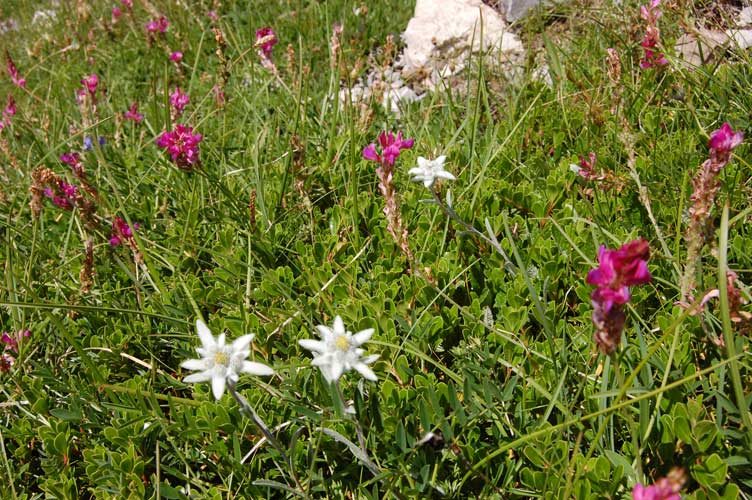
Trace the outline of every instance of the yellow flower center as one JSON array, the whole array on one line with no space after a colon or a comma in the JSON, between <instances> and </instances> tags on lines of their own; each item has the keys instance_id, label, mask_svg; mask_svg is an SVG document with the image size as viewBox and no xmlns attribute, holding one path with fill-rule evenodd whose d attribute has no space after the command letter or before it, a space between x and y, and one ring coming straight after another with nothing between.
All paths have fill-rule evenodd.
<instances>
[{"instance_id":1,"label":"yellow flower center","mask_svg":"<svg viewBox=\"0 0 752 500\"><path fill-rule=\"evenodd\" d=\"M335 341L335 345L339 350L343 351L347 351L350 347L350 343L347 337L345 336L338 336L336 340Z\"/></svg>"},{"instance_id":2,"label":"yellow flower center","mask_svg":"<svg viewBox=\"0 0 752 500\"><path fill-rule=\"evenodd\" d=\"M214 355L214 360L215 364L222 365L227 365L229 360L229 357L226 352L222 351L217 351Z\"/></svg>"}]
</instances>

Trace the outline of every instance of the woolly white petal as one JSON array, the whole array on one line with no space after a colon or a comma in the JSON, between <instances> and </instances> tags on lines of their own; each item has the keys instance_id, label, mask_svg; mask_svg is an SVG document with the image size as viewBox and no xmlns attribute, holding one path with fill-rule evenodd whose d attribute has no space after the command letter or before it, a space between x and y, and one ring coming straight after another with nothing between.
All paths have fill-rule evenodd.
<instances>
[{"instance_id":1,"label":"woolly white petal","mask_svg":"<svg viewBox=\"0 0 752 500\"><path fill-rule=\"evenodd\" d=\"M374 332L374 328L370 328L359 332L352 337L352 345L359 346L366 342L370 339Z\"/></svg>"},{"instance_id":2,"label":"woolly white petal","mask_svg":"<svg viewBox=\"0 0 752 500\"><path fill-rule=\"evenodd\" d=\"M345 335L346 332L343 320L342 319L338 314L335 318L333 326L333 331L335 335Z\"/></svg>"},{"instance_id":3,"label":"woolly white petal","mask_svg":"<svg viewBox=\"0 0 752 500\"><path fill-rule=\"evenodd\" d=\"M204 349L209 349L215 345L215 341L213 336L211 332L204 322L200 318L196 322L196 326L199 338L201 342Z\"/></svg>"},{"instance_id":4,"label":"woolly white petal","mask_svg":"<svg viewBox=\"0 0 752 500\"><path fill-rule=\"evenodd\" d=\"M274 370L270 367L266 365L261 363L248 361L244 361L242 367L240 371L246 373L258 376L269 376L275 374Z\"/></svg>"},{"instance_id":5,"label":"woolly white petal","mask_svg":"<svg viewBox=\"0 0 752 500\"><path fill-rule=\"evenodd\" d=\"M206 359L191 359L183 362L180 366L185 369L190 370L205 370L209 368L209 364Z\"/></svg>"},{"instance_id":6,"label":"woolly white petal","mask_svg":"<svg viewBox=\"0 0 752 500\"><path fill-rule=\"evenodd\" d=\"M430 167L431 161L421 156L417 156L417 162L421 170L425 170L426 168Z\"/></svg>"},{"instance_id":7,"label":"woolly white petal","mask_svg":"<svg viewBox=\"0 0 752 500\"><path fill-rule=\"evenodd\" d=\"M218 339L217 337L216 345L219 347L223 347L225 344L226 335L223 331L223 333L219 334Z\"/></svg>"},{"instance_id":8,"label":"woolly white petal","mask_svg":"<svg viewBox=\"0 0 752 500\"><path fill-rule=\"evenodd\" d=\"M370 364L376 361L381 356L378 354L373 354L375 355L370 355L362 359L361 362L365 364Z\"/></svg>"},{"instance_id":9,"label":"woolly white petal","mask_svg":"<svg viewBox=\"0 0 752 500\"><path fill-rule=\"evenodd\" d=\"M447 157L445 156L447 155L441 155L438 157L433 161L434 165L438 165L442 167L443 169L443 166Z\"/></svg>"},{"instance_id":10,"label":"woolly white petal","mask_svg":"<svg viewBox=\"0 0 752 500\"><path fill-rule=\"evenodd\" d=\"M216 400L220 400L225 390L226 378L224 374L220 375L216 374L212 378L212 392Z\"/></svg>"},{"instance_id":11,"label":"woolly white petal","mask_svg":"<svg viewBox=\"0 0 752 500\"><path fill-rule=\"evenodd\" d=\"M213 370L206 370L201 372L191 374L185 377L184 377L183 381L187 383L198 383L205 382L211 379L214 375Z\"/></svg>"},{"instance_id":12,"label":"woolly white petal","mask_svg":"<svg viewBox=\"0 0 752 500\"><path fill-rule=\"evenodd\" d=\"M422 175L424 171L424 169L419 167L415 167L411 169L408 172L409 175Z\"/></svg>"},{"instance_id":13,"label":"woolly white petal","mask_svg":"<svg viewBox=\"0 0 752 500\"><path fill-rule=\"evenodd\" d=\"M255 334L246 334L236 339L232 344L232 349L237 352L242 351L248 350L251 343L254 338Z\"/></svg>"},{"instance_id":14,"label":"woolly white petal","mask_svg":"<svg viewBox=\"0 0 752 500\"><path fill-rule=\"evenodd\" d=\"M343 364L337 360L335 360L331 363L330 367L331 373L330 371L331 381L335 381L334 382L338 381L342 374L344 370Z\"/></svg>"},{"instance_id":15,"label":"woolly white petal","mask_svg":"<svg viewBox=\"0 0 752 500\"><path fill-rule=\"evenodd\" d=\"M377 381L378 379L374 372L364 363L358 363L354 365L354 369L359 373L365 378L372 381Z\"/></svg>"},{"instance_id":16,"label":"woolly white petal","mask_svg":"<svg viewBox=\"0 0 752 500\"><path fill-rule=\"evenodd\" d=\"M319 332L319 333L323 340L326 340L334 336L334 332L328 327L324 325L317 325L316 328Z\"/></svg>"},{"instance_id":17,"label":"woolly white petal","mask_svg":"<svg viewBox=\"0 0 752 500\"><path fill-rule=\"evenodd\" d=\"M326 346L324 342L310 339L302 339L298 341L298 342L302 347L310 351L321 353L326 352Z\"/></svg>"},{"instance_id":18,"label":"woolly white petal","mask_svg":"<svg viewBox=\"0 0 752 500\"><path fill-rule=\"evenodd\" d=\"M442 170L440 171L435 173L435 176L449 180L456 180L456 177L447 171Z\"/></svg>"}]
</instances>

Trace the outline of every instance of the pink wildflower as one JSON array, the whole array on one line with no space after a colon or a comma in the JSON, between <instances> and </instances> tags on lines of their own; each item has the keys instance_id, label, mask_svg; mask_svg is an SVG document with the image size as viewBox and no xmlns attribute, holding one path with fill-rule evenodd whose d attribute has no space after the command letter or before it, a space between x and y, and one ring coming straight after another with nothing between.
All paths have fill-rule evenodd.
<instances>
[{"instance_id":1,"label":"pink wildflower","mask_svg":"<svg viewBox=\"0 0 752 500\"><path fill-rule=\"evenodd\" d=\"M12 367L15 363L15 358L7 353L3 353L0 357L0 372L4 373L9 372Z\"/></svg>"},{"instance_id":2,"label":"pink wildflower","mask_svg":"<svg viewBox=\"0 0 752 500\"><path fill-rule=\"evenodd\" d=\"M97 74L92 74L83 78L81 81L81 83L92 97L96 97L95 96L98 84L98 78Z\"/></svg>"},{"instance_id":3,"label":"pink wildflower","mask_svg":"<svg viewBox=\"0 0 752 500\"><path fill-rule=\"evenodd\" d=\"M391 132L382 131L377 139L382 150L381 154L377 153L376 144L372 143L363 150L362 155L365 159L379 162L383 164L394 165L395 160L399 156L402 149L411 149L414 143L414 139L402 139L402 131L398 132L396 136Z\"/></svg>"},{"instance_id":4,"label":"pink wildflower","mask_svg":"<svg viewBox=\"0 0 752 500\"><path fill-rule=\"evenodd\" d=\"M134 101L128 111L126 111L123 115L125 119L135 121L133 122L139 123L144 120L144 115L138 112L138 103Z\"/></svg>"},{"instance_id":5,"label":"pink wildflower","mask_svg":"<svg viewBox=\"0 0 752 500\"><path fill-rule=\"evenodd\" d=\"M157 33L155 32L164 33L167 31L168 25L168 20L164 16L160 16L159 18L151 21L146 24L146 28L149 33Z\"/></svg>"},{"instance_id":6,"label":"pink wildflower","mask_svg":"<svg viewBox=\"0 0 752 500\"><path fill-rule=\"evenodd\" d=\"M77 194L77 186L65 183L63 180L58 180L54 190L48 187L44 191L45 195L50 198L55 205L66 210L71 210L75 205Z\"/></svg>"},{"instance_id":7,"label":"pink wildflower","mask_svg":"<svg viewBox=\"0 0 752 500\"><path fill-rule=\"evenodd\" d=\"M110 244L114 247L118 246L121 242L125 241L126 243L133 244L133 231L139 229L139 223L134 223L132 230L125 220L117 216L112 223L113 228L111 236L109 240Z\"/></svg>"},{"instance_id":8,"label":"pink wildflower","mask_svg":"<svg viewBox=\"0 0 752 500\"><path fill-rule=\"evenodd\" d=\"M29 330L19 330L14 337L4 332L0 338L0 342L6 345L6 347L18 353L18 348L19 342L23 342L22 338L23 339L29 337L31 333Z\"/></svg>"},{"instance_id":9,"label":"pink wildflower","mask_svg":"<svg viewBox=\"0 0 752 500\"><path fill-rule=\"evenodd\" d=\"M679 492L685 479L680 475L683 473L672 471L669 476L660 479L652 485L648 486L644 486L638 483L632 490L632 500L681 500L681 496Z\"/></svg>"},{"instance_id":10,"label":"pink wildflower","mask_svg":"<svg viewBox=\"0 0 752 500\"><path fill-rule=\"evenodd\" d=\"M660 0L652 0L649 6L641 6L641 16L647 23L645 35L640 45L644 48L644 56L640 61L640 67L643 69L666 65L668 62L663 53L657 51L656 49L660 43L660 32L657 26L657 20L661 17L662 13L658 8L660 4Z\"/></svg>"},{"instance_id":11,"label":"pink wildflower","mask_svg":"<svg viewBox=\"0 0 752 500\"><path fill-rule=\"evenodd\" d=\"M256 41L255 45L260 51L266 59L270 59L271 57L273 47L278 41L276 34L269 26L256 31Z\"/></svg>"},{"instance_id":12,"label":"pink wildflower","mask_svg":"<svg viewBox=\"0 0 752 500\"><path fill-rule=\"evenodd\" d=\"M132 0L121 0L121 5L129 10L129 11L132 10L133 4Z\"/></svg>"},{"instance_id":13,"label":"pink wildflower","mask_svg":"<svg viewBox=\"0 0 752 500\"><path fill-rule=\"evenodd\" d=\"M743 142L744 136L742 131L738 131L734 132L728 123L724 123L720 129L716 130L711 134L708 145L710 152L711 159L718 163L726 163L728 162L731 151Z\"/></svg>"},{"instance_id":14,"label":"pink wildflower","mask_svg":"<svg viewBox=\"0 0 752 500\"><path fill-rule=\"evenodd\" d=\"M216 102L219 107L223 106L225 102L225 96L223 91L221 87L217 85L214 85L212 90L215 96Z\"/></svg>"},{"instance_id":15,"label":"pink wildflower","mask_svg":"<svg viewBox=\"0 0 752 500\"><path fill-rule=\"evenodd\" d=\"M113 23L117 21L121 16L122 14L122 10L118 7L114 7L111 12L111 15Z\"/></svg>"},{"instance_id":16,"label":"pink wildflower","mask_svg":"<svg viewBox=\"0 0 752 500\"><path fill-rule=\"evenodd\" d=\"M0 131L11 124L10 118L15 115L17 111L15 101L12 95L9 94L7 98L7 104L5 108L2 113L2 119L0 119Z\"/></svg>"},{"instance_id":17,"label":"pink wildflower","mask_svg":"<svg viewBox=\"0 0 752 500\"><path fill-rule=\"evenodd\" d=\"M169 132L165 131L157 138L156 143L159 147L166 149L169 153L173 162L180 168L188 171L200 162L199 155L199 143L202 139L202 134L193 134L193 128L180 124L176 124L174 130Z\"/></svg>"},{"instance_id":18,"label":"pink wildflower","mask_svg":"<svg viewBox=\"0 0 752 500\"><path fill-rule=\"evenodd\" d=\"M189 104L190 100L189 95L182 93L178 86L173 93L169 96L170 103L174 109L177 116L181 116L183 112L185 107Z\"/></svg>"},{"instance_id":19,"label":"pink wildflower","mask_svg":"<svg viewBox=\"0 0 752 500\"><path fill-rule=\"evenodd\" d=\"M183 53L180 51L174 51L169 56L170 60L178 64L182 62L183 57Z\"/></svg>"},{"instance_id":20,"label":"pink wildflower","mask_svg":"<svg viewBox=\"0 0 752 500\"><path fill-rule=\"evenodd\" d=\"M215 10L211 10L209 11L208 11L206 15L208 16L211 21L216 22L218 19L218 15Z\"/></svg>"},{"instance_id":21,"label":"pink wildflower","mask_svg":"<svg viewBox=\"0 0 752 500\"><path fill-rule=\"evenodd\" d=\"M13 83L18 86L24 88L26 87L26 78L21 78L12 58L7 52L6 54L6 60L7 68Z\"/></svg>"},{"instance_id":22,"label":"pink wildflower","mask_svg":"<svg viewBox=\"0 0 752 500\"><path fill-rule=\"evenodd\" d=\"M70 166L75 176L80 178L84 175L84 171L82 163L81 164L80 154L76 152L70 153L65 153L60 156L60 160L64 163Z\"/></svg>"},{"instance_id":23,"label":"pink wildflower","mask_svg":"<svg viewBox=\"0 0 752 500\"><path fill-rule=\"evenodd\" d=\"M590 271L586 279L587 283L598 286L591 294L591 302L594 309L592 319L596 327L594 340L604 353L609 354L614 352L619 343L626 318L622 307L630 300L629 286L648 283L652 278L647 267L647 261L649 257L649 249L648 242L642 238L625 244L618 249L610 250L602 245L599 250L599 267Z\"/></svg>"}]
</instances>

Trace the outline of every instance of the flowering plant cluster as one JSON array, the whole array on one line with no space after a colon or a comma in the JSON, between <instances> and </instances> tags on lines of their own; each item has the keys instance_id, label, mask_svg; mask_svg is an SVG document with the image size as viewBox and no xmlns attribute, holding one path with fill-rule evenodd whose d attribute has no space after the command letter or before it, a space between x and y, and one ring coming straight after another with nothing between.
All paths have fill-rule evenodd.
<instances>
[{"instance_id":1,"label":"flowering plant cluster","mask_svg":"<svg viewBox=\"0 0 752 500\"><path fill-rule=\"evenodd\" d=\"M6 52L6 64L9 75L13 84L19 87L25 88L27 85L26 79L20 76L19 72L16 67L14 62L9 53Z\"/></svg>"},{"instance_id":2,"label":"flowering plant cluster","mask_svg":"<svg viewBox=\"0 0 752 500\"><path fill-rule=\"evenodd\" d=\"M165 131L157 138L156 143L159 147L164 148L169 153L172 160L178 168L185 170L190 170L200 164L199 151L199 144L202 139L202 134L193 134L193 128L182 124L176 124L172 131Z\"/></svg>"},{"instance_id":3,"label":"flowering plant cluster","mask_svg":"<svg viewBox=\"0 0 752 500\"><path fill-rule=\"evenodd\" d=\"M644 56L640 61L640 67L644 69L667 65L668 62L663 53L659 52L658 47L660 43L660 32L657 26L657 20L661 17L662 13L659 9L661 0L651 0L650 6L641 6L641 16L647 23L645 34L643 40L640 44L644 51Z\"/></svg>"},{"instance_id":4,"label":"flowering plant cluster","mask_svg":"<svg viewBox=\"0 0 752 500\"><path fill-rule=\"evenodd\" d=\"M120 244L124 242L131 246L135 246L133 231L139 229L139 224L134 222L132 230L129 224L127 224L125 220L120 217L115 217L112 223L112 231L109 242L112 247L116 247Z\"/></svg>"},{"instance_id":5,"label":"flowering plant cluster","mask_svg":"<svg viewBox=\"0 0 752 500\"><path fill-rule=\"evenodd\" d=\"M173 110L175 119L183 115L184 108L188 105L190 101L190 97L186 94L181 92L180 87L177 87L173 93L169 95L169 100Z\"/></svg>"},{"instance_id":6,"label":"flowering plant cluster","mask_svg":"<svg viewBox=\"0 0 752 500\"><path fill-rule=\"evenodd\" d=\"M227 382L237 383L240 372L260 376L269 376L275 373L273 369L261 363L248 361L253 334L243 335L230 344L226 344L224 332L215 339L203 321L197 320L196 325L201 347L196 349L201 359L192 359L182 363L181 368L199 372L185 377L184 382L197 383L211 381L213 396L218 400L222 397ZM314 358L311 364L319 367L327 383L337 383L343 374L354 369L368 380L376 381L377 377L368 365L377 360L379 355L372 355L363 357L364 351L360 346L369 340L374 332L372 328L353 334L345 329L343 320L337 315L332 328L322 325L316 327L322 340L303 339L298 342L301 346L313 352Z\"/></svg>"},{"instance_id":7,"label":"flowering plant cluster","mask_svg":"<svg viewBox=\"0 0 752 500\"><path fill-rule=\"evenodd\" d=\"M629 286L649 283L652 279L646 263L649 257L649 246L646 240L640 239L624 244L620 248L611 250L602 245L598 252L599 267L590 271L587 276L587 283L598 286L591 294L592 305L594 309L592 319L596 327L594 340L600 349L606 354L611 354L615 352L620 341L626 318L624 311L624 306L630 299Z\"/></svg>"},{"instance_id":8,"label":"flowering plant cluster","mask_svg":"<svg viewBox=\"0 0 752 500\"><path fill-rule=\"evenodd\" d=\"M15 101L12 95L8 95L7 100L7 104L2 113L2 119L0 119L0 132L4 128L10 126L11 122L11 118L16 114L17 110L16 106Z\"/></svg>"},{"instance_id":9,"label":"flowering plant cluster","mask_svg":"<svg viewBox=\"0 0 752 500\"><path fill-rule=\"evenodd\" d=\"M3 345L3 352L0 356L0 372L8 372L15 363L16 359L14 355L7 351L10 351L17 355L19 351L19 344L23 343L24 339L29 337L32 333L28 330L19 330L15 335L4 332L0 337L0 341Z\"/></svg>"},{"instance_id":10,"label":"flowering plant cluster","mask_svg":"<svg viewBox=\"0 0 752 500\"><path fill-rule=\"evenodd\" d=\"M689 209L690 220L686 231L685 238L687 249L687 259L684 273L682 277L681 288L682 298L686 300L692 300L696 276L697 262L712 220L711 214L717 194L721 187L719 175L722 170L729 162L731 158L731 152L743 142L744 137L742 131L734 131L728 123L724 123L720 128L711 133L708 143L709 153L709 158L701 164L698 171L692 180L694 190L690 198L692 204Z\"/></svg>"}]
</instances>

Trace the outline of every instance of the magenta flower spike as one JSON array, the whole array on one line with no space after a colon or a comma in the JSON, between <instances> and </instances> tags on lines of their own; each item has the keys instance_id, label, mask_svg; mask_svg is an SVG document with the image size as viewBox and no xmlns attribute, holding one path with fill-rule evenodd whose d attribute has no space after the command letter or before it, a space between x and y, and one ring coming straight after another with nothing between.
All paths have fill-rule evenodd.
<instances>
[{"instance_id":1,"label":"magenta flower spike","mask_svg":"<svg viewBox=\"0 0 752 500\"><path fill-rule=\"evenodd\" d=\"M719 163L728 162L731 151L743 142L744 136L742 131L733 131L731 127L728 123L724 123L721 128L714 131L711 135L708 143L711 159L715 159Z\"/></svg>"},{"instance_id":2,"label":"magenta flower spike","mask_svg":"<svg viewBox=\"0 0 752 500\"><path fill-rule=\"evenodd\" d=\"M118 7L114 7L111 12L112 21L115 22L120 18L122 14L122 10Z\"/></svg>"},{"instance_id":3,"label":"magenta flower spike","mask_svg":"<svg viewBox=\"0 0 752 500\"><path fill-rule=\"evenodd\" d=\"M177 116L181 116L183 112L185 107L189 104L190 100L189 95L182 93L178 86L173 93L169 96L170 103L175 111Z\"/></svg>"},{"instance_id":4,"label":"magenta flower spike","mask_svg":"<svg viewBox=\"0 0 752 500\"><path fill-rule=\"evenodd\" d=\"M618 346L626 319L623 307L631 298L629 286L649 283L652 278L647 266L647 261L649 257L649 244L644 238L624 244L618 249L611 250L602 245L598 252L599 267L590 271L586 279L587 283L598 286L591 294L591 302L594 309L592 319L596 327L594 339L599 348L606 354L612 354Z\"/></svg>"},{"instance_id":5,"label":"magenta flower spike","mask_svg":"<svg viewBox=\"0 0 752 500\"><path fill-rule=\"evenodd\" d=\"M95 96L98 84L98 74L92 74L81 79L81 83L92 97L96 97Z\"/></svg>"},{"instance_id":6,"label":"magenta flower spike","mask_svg":"<svg viewBox=\"0 0 752 500\"><path fill-rule=\"evenodd\" d=\"M132 230L125 220L117 216L113 221L112 225L113 227L111 236L109 240L112 247L117 247L122 241L133 245L133 230L139 230L139 223L134 223Z\"/></svg>"},{"instance_id":7,"label":"magenta flower spike","mask_svg":"<svg viewBox=\"0 0 752 500\"><path fill-rule=\"evenodd\" d=\"M256 31L256 47L260 49L263 54L267 59L271 57L273 46L278 43L278 40L275 33L271 27L265 27Z\"/></svg>"},{"instance_id":8,"label":"magenta flower spike","mask_svg":"<svg viewBox=\"0 0 752 500\"><path fill-rule=\"evenodd\" d=\"M178 64L182 62L183 57L183 53L180 51L174 51L169 56L170 60Z\"/></svg>"},{"instance_id":9,"label":"magenta flower spike","mask_svg":"<svg viewBox=\"0 0 752 500\"><path fill-rule=\"evenodd\" d=\"M28 330L20 330L13 336L5 332L4 332L0 338L0 342L4 344L9 348L18 354L18 348L19 342L23 342L23 338L28 338L32 333Z\"/></svg>"},{"instance_id":10,"label":"magenta flower spike","mask_svg":"<svg viewBox=\"0 0 752 500\"><path fill-rule=\"evenodd\" d=\"M166 33L169 23L165 16L161 16L157 19L152 20L146 24L146 28L149 33Z\"/></svg>"},{"instance_id":11,"label":"magenta flower spike","mask_svg":"<svg viewBox=\"0 0 752 500\"><path fill-rule=\"evenodd\" d=\"M410 149L414 144L414 139L402 139L402 131L398 132L396 136L391 132L382 131L379 135L378 139L378 143L381 149L381 153L378 152L376 144L372 143L364 148L362 155L367 160L394 165L396 158L399 156L402 149Z\"/></svg>"},{"instance_id":12,"label":"magenta flower spike","mask_svg":"<svg viewBox=\"0 0 752 500\"><path fill-rule=\"evenodd\" d=\"M121 0L121 5L129 10L129 11L132 10L133 6L133 4L132 0Z\"/></svg>"},{"instance_id":13,"label":"magenta flower spike","mask_svg":"<svg viewBox=\"0 0 752 500\"><path fill-rule=\"evenodd\" d=\"M180 124L176 124L173 131L164 131L156 141L157 146L166 149L178 168L189 170L200 163L199 154L199 143L202 139L202 134L193 134L193 128Z\"/></svg>"},{"instance_id":14,"label":"magenta flower spike","mask_svg":"<svg viewBox=\"0 0 752 500\"><path fill-rule=\"evenodd\" d=\"M133 102L129 110L124 113L123 117L128 120L131 120L139 124L144 119L144 115L138 112L138 102Z\"/></svg>"},{"instance_id":15,"label":"magenta flower spike","mask_svg":"<svg viewBox=\"0 0 752 500\"><path fill-rule=\"evenodd\" d=\"M7 69L10 75L12 82L17 86L24 88L26 87L26 79L21 77L12 59L8 53L6 59Z\"/></svg>"}]
</instances>

